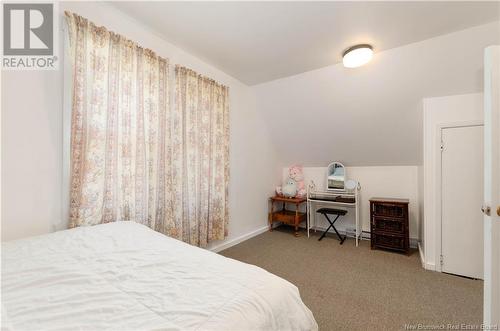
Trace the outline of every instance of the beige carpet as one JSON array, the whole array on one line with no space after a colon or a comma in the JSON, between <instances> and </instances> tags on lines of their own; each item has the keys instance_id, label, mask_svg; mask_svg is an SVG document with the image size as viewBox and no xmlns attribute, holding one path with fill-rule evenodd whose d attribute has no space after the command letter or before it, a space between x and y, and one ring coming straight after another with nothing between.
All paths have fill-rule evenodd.
<instances>
[{"instance_id":1,"label":"beige carpet","mask_svg":"<svg viewBox=\"0 0 500 331\"><path fill-rule=\"evenodd\" d=\"M303 300L313 313L321 330L393 330L404 329L406 324L439 325L480 324L482 319L482 281L468 279L456 276L424 270L421 266L418 251L413 251L410 256L384 251L370 250L369 241L362 241L360 247L356 248L353 240L349 239L342 245L331 235L318 242L319 233L309 239L303 231L301 237L295 238L290 230L281 227L274 231L265 233L221 252L222 255L259 266L289 281L298 287Z\"/></svg>"}]
</instances>

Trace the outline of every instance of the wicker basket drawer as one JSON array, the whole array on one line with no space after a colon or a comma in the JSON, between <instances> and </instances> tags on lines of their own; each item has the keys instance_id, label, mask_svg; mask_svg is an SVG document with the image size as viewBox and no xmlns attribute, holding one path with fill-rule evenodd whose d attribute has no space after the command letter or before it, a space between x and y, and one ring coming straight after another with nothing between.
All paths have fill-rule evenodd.
<instances>
[{"instance_id":1,"label":"wicker basket drawer","mask_svg":"<svg viewBox=\"0 0 500 331\"><path fill-rule=\"evenodd\" d=\"M377 247L386 248L399 250L406 251L407 244L404 236L400 236L387 234L382 234L372 233L373 246Z\"/></svg>"},{"instance_id":2,"label":"wicker basket drawer","mask_svg":"<svg viewBox=\"0 0 500 331\"><path fill-rule=\"evenodd\" d=\"M405 223L402 219L392 218L386 217L374 216L372 217L371 232L389 232L403 235L405 232Z\"/></svg>"},{"instance_id":3,"label":"wicker basket drawer","mask_svg":"<svg viewBox=\"0 0 500 331\"><path fill-rule=\"evenodd\" d=\"M397 204L391 204L386 203L382 204L374 204L373 207L373 214L379 216L393 217L400 218L405 218L406 216L406 206Z\"/></svg>"}]
</instances>

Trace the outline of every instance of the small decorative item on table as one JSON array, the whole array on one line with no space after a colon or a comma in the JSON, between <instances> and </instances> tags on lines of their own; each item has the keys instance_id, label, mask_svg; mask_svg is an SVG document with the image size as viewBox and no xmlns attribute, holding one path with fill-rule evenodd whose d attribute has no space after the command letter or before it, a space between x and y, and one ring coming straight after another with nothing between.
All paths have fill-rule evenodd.
<instances>
[{"instance_id":1,"label":"small decorative item on table","mask_svg":"<svg viewBox=\"0 0 500 331\"><path fill-rule=\"evenodd\" d=\"M281 222L288 225L294 226L295 236L299 236L298 230L299 228L299 224L304 221L307 221L307 213L299 211L300 205L306 202L308 198L302 197L293 197L291 198L277 195L270 198L271 205L271 209L269 215L269 230L272 231L274 222ZM286 204L295 204L295 210L293 211L286 209ZM281 210L274 210L275 203L281 203L282 207Z\"/></svg>"}]
</instances>

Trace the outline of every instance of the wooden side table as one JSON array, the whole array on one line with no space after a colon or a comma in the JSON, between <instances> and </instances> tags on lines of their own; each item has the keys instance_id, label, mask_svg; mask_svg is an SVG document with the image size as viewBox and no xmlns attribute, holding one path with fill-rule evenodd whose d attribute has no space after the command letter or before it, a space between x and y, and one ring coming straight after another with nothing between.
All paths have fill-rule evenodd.
<instances>
[{"instance_id":1,"label":"wooden side table","mask_svg":"<svg viewBox=\"0 0 500 331\"><path fill-rule=\"evenodd\" d=\"M299 224L303 221L307 221L306 213L300 212L299 209L301 204L306 202L308 198L289 198L281 196L275 196L270 198L271 205L271 209L269 215L269 230L272 231L274 222L281 222L288 225L294 226L295 232L295 236L299 236ZM295 204L295 211L287 210L286 203ZM275 203L282 203L282 209L274 211L274 207Z\"/></svg>"}]
</instances>

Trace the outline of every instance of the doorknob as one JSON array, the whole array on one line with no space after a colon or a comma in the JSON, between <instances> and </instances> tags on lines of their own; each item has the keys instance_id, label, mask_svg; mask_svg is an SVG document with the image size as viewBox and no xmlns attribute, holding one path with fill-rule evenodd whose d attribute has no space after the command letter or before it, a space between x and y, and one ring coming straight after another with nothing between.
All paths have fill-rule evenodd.
<instances>
[{"instance_id":1,"label":"doorknob","mask_svg":"<svg viewBox=\"0 0 500 331\"><path fill-rule=\"evenodd\" d=\"M498 206L497 209L497 215L500 216L500 206Z\"/></svg>"},{"instance_id":2,"label":"doorknob","mask_svg":"<svg viewBox=\"0 0 500 331\"><path fill-rule=\"evenodd\" d=\"M482 213L488 216L490 216L491 212L491 208L488 206L483 205L481 208ZM497 210L497 213L500 212L500 206Z\"/></svg>"}]
</instances>

